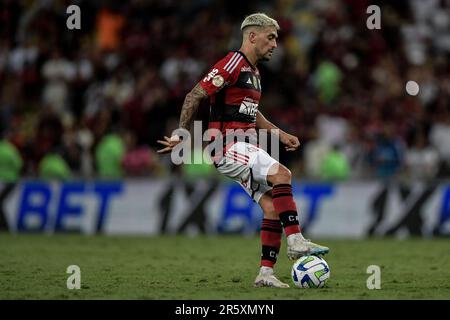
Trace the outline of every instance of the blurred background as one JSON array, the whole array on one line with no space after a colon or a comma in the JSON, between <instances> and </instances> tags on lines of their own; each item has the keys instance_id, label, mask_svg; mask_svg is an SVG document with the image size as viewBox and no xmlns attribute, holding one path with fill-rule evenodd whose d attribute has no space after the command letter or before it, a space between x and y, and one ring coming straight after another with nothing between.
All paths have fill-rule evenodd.
<instances>
[{"instance_id":1,"label":"blurred background","mask_svg":"<svg viewBox=\"0 0 450 320\"><path fill-rule=\"evenodd\" d=\"M450 179L450 0L259 0L0 0L0 299L208 299L285 300L316 299L449 299ZM174 165L169 155L159 156L157 140L177 129L184 97L218 60L241 45L240 24L246 15L261 11L278 20L280 27L278 46L271 61L258 64L262 79L261 113L282 129L299 137L302 144L297 152L286 153L281 148L280 161L293 172L292 187L303 235L332 249L326 257L332 275L327 290L297 291L250 290L260 262L261 209L238 184L220 175L209 164ZM285 242L281 248L276 270L281 281L289 283L292 264L285 256ZM71 4L80 7L80 29L69 30L66 23L77 11L66 12ZM367 28L378 19L366 10L372 5L380 7L380 30ZM209 105L205 100L196 117L207 128ZM369 290L370 281L379 282L374 266L382 270L382 290ZM71 281L81 285L81 290L69 290ZM195 149L192 153L196 160L201 150Z\"/></svg>"},{"instance_id":2,"label":"blurred background","mask_svg":"<svg viewBox=\"0 0 450 320\"><path fill-rule=\"evenodd\" d=\"M241 45L240 22L249 13L263 11L277 19L281 27L279 43L273 61L259 65L262 75L263 96L260 109L282 129L298 136L303 146L298 153L282 154L280 160L289 166L296 177L353 179L397 176L416 177L427 179L449 177L450 171L450 0L414 0L384 1L342 0L296 1L290 0L241 2L212 0L176 1L53 1L49 0L23 1L3 0L0 5L0 126L4 143L9 142L19 153L22 163L17 169L20 176L32 177L52 174L53 164L59 163L57 174L78 177L117 176L163 176L171 173L171 162L155 154L158 139L177 128L179 113L185 95L217 60ZM382 10L380 30L368 30L366 7L377 3ZM81 10L81 30L68 30L66 7L77 4ZM408 95L404 87L409 80L417 81L421 89L416 97ZM208 104L202 106L197 119L207 120ZM10 170L3 165L0 170Z\"/></svg>"},{"instance_id":3,"label":"blurred background","mask_svg":"<svg viewBox=\"0 0 450 320\"><path fill-rule=\"evenodd\" d=\"M125 179L143 177L148 181L170 181L175 177L214 177L215 169L209 165L173 166L169 156L157 156L157 141L177 128L180 111L185 95L204 75L211 66L230 51L239 49L241 40L240 23L247 14L261 11L277 19L281 27L278 44L272 61L258 65L262 76L263 93L260 108L269 119L282 129L299 137L303 147L295 153L281 153L281 162L288 166L296 179L318 182L337 181L355 182L416 181L423 183L436 183L450 178L450 0L406 0L384 1L348 0L307 0L245 1L206 0L120 1L2 0L0 4L0 130L2 137L0 148L0 178L7 183L23 178L59 179L63 180L108 178ZM66 8L73 3L81 8L81 30L68 30ZM381 8L381 29L369 30L366 25L368 17L367 7L374 4ZM407 81L416 81L420 88L418 95L409 95L405 88ZM447 218L447 201L434 205L442 220ZM197 118L206 124L209 106L206 102L200 108Z\"/></svg>"}]
</instances>

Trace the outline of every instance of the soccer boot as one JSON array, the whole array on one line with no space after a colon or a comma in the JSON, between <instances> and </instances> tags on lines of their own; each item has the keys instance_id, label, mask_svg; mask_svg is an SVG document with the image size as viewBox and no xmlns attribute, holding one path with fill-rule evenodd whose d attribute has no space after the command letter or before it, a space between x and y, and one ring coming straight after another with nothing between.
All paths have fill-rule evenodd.
<instances>
[{"instance_id":1,"label":"soccer boot","mask_svg":"<svg viewBox=\"0 0 450 320\"><path fill-rule=\"evenodd\" d=\"M308 239L306 239L299 233L291 235L287 238L287 255L289 259L294 260L306 255L317 255L326 254L329 252L329 248L324 246L319 245L312 242Z\"/></svg>"},{"instance_id":2,"label":"soccer boot","mask_svg":"<svg viewBox=\"0 0 450 320\"><path fill-rule=\"evenodd\" d=\"M262 267L258 275L255 280L254 285L256 287L268 287L285 288L289 288L289 285L277 279L273 272L273 269L271 268L266 267Z\"/></svg>"}]
</instances>

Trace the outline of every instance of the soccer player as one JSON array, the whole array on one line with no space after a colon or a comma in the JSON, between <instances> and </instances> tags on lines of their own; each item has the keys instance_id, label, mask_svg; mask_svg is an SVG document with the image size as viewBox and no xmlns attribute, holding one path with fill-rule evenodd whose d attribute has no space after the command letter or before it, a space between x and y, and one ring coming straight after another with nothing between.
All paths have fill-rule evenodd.
<instances>
[{"instance_id":1,"label":"soccer player","mask_svg":"<svg viewBox=\"0 0 450 320\"><path fill-rule=\"evenodd\" d=\"M256 13L246 17L241 25L243 40L240 50L230 52L213 66L208 73L185 97L180 116L179 127L188 130L202 99L210 98L210 106L209 129L218 129L225 137L232 130L247 130L264 129L268 131L279 130L279 139L288 151L296 151L300 145L298 138L283 131L267 120L258 108L261 95L260 74L257 68L257 62L270 60L276 47L279 27L277 21L262 13ZM329 248L314 243L304 238L299 225L297 210L292 194L291 179L291 172L251 140L237 141L224 139L231 143L225 143L222 154L216 155L214 164L219 172L239 183L261 208L264 214L261 231L262 252L259 273L255 280L255 286L270 286L282 288L290 287L275 276L273 269L280 249L283 229L287 239L287 255L292 260L311 254L316 255L328 253ZM178 134L157 141L165 147L159 153L171 152L180 141Z\"/></svg>"}]
</instances>

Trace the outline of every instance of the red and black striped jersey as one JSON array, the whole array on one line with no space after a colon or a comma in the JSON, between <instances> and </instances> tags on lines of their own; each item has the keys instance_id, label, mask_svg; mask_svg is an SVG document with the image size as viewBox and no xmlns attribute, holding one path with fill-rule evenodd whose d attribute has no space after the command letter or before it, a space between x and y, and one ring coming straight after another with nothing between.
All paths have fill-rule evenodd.
<instances>
[{"instance_id":1,"label":"red and black striped jersey","mask_svg":"<svg viewBox=\"0 0 450 320\"><path fill-rule=\"evenodd\" d=\"M219 61L211 68L206 76L200 81L200 85L203 87L210 97L209 129L213 128L218 129L225 135L227 129L247 129L256 127L256 116L261 95L260 73L257 68L251 64L242 52L238 51L234 51L227 54L223 59Z\"/></svg>"}]
</instances>

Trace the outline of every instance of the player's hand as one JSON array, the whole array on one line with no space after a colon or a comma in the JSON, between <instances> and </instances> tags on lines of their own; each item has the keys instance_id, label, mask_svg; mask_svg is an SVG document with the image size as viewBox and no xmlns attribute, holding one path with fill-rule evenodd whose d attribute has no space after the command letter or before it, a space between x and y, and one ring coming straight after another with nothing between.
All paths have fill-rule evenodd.
<instances>
[{"instance_id":1,"label":"player's hand","mask_svg":"<svg viewBox=\"0 0 450 320\"><path fill-rule=\"evenodd\" d=\"M158 150L157 153L161 154L170 153L177 144L181 142L179 136L175 135L170 138L166 136L164 136L165 141L161 140L157 140L158 144L159 143L166 147L165 148Z\"/></svg>"},{"instance_id":2,"label":"player's hand","mask_svg":"<svg viewBox=\"0 0 450 320\"><path fill-rule=\"evenodd\" d=\"M293 151L297 150L300 145L299 139L295 136L286 133L282 133L280 136L280 140L285 146L285 150L288 151Z\"/></svg>"}]
</instances>

